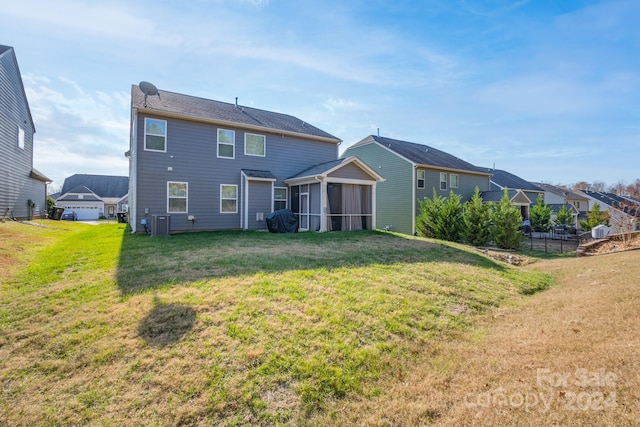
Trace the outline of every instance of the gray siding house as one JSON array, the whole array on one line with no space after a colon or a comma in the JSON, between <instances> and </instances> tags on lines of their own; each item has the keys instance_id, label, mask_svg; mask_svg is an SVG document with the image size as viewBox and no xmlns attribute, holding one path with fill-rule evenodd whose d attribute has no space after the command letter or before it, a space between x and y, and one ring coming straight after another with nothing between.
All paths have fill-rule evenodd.
<instances>
[{"instance_id":1,"label":"gray siding house","mask_svg":"<svg viewBox=\"0 0 640 427\"><path fill-rule=\"evenodd\" d=\"M326 213L350 215L351 205L344 205L347 211L334 212L329 209L329 184L364 186L371 193L381 177L360 161L353 159L337 159L340 139L294 116L228 103L160 90L157 96L145 96L138 85L132 85L131 148L126 154L130 159L129 204L129 221L133 232L141 232L160 216L167 216L170 232L231 229L266 229L265 217L273 211L288 208L298 215L300 230L328 231L332 220ZM374 212L372 205L360 210ZM375 198L368 198L365 203L374 203Z\"/></svg>"},{"instance_id":2,"label":"gray siding house","mask_svg":"<svg viewBox=\"0 0 640 427\"><path fill-rule=\"evenodd\" d=\"M419 212L419 200L432 197L434 189L438 195L448 196L451 191L462 196L464 202L469 199L477 186L481 191L490 190L490 173L482 170L469 163L443 151L425 145L378 136L370 135L347 149L345 155L356 156L385 179L378 184L376 194L376 228L390 230L413 235L416 231L415 220Z\"/></svg>"},{"instance_id":3,"label":"gray siding house","mask_svg":"<svg viewBox=\"0 0 640 427\"><path fill-rule=\"evenodd\" d=\"M46 187L51 180L33 168L34 140L35 128L24 89L16 57L12 47L0 45L0 201L0 217L22 219L42 218L46 216Z\"/></svg>"}]
</instances>

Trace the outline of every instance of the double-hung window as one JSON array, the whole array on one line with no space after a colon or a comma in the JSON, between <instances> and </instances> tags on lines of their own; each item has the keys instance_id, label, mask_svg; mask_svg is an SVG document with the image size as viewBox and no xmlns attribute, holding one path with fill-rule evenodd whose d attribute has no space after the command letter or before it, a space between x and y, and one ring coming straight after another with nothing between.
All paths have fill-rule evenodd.
<instances>
[{"instance_id":1,"label":"double-hung window","mask_svg":"<svg viewBox=\"0 0 640 427\"><path fill-rule=\"evenodd\" d=\"M18 128L17 142L18 148L19 148L24 150L25 146L25 133L23 129L19 127Z\"/></svg>"},{"instance_id":2,"label":"double-hung window","mask_svg":"<svg viewBox=\"0 0 640 427\"><path fill-rule=\"evenodd\" d=\"M447 190L447 173L441 172L440 175L440 189L443 190Z\"/></svg>"},{"instance_id":3,"label":"double-hung window","mask_svg":"<svg viewBox=\"0 0 640 427\"><path fill-rule=\"evenodd\" d=\"M418 169L416 174L417 184L417 188L421 189L425 188L425 170L422 170Z\"/></svg>"},{"instance_id":4,"label":"double-hung window","mask_svg":"<svg viewBox=\"0 0 640 427\"><path fill-rule=\"evenodd\" d=\"M249 133L245 133L245 155L258 156L264 157L266 154L266 139L264 135L261 135Z\"/></svg>"},{"instance_id":5,"label":"double-hung window","mask_svg":"<svg viewBox=\"0 0 640 427\"><path fill-rule=\"evenodd\" d=\"M287 187L275 187L274 190L274 208L273 206L274 211L288 208L287 207Z\"/></svg>"},{"instance_id":6,"label":"double-hung window","mask_svg":"<svg viewBox=\"0 0 640 427\"><path fill-rule=\"evenodd\" d=\"M217 156L220 158L228 158L233 159L235 156L235 131L231 130L223 129L218 129L217 138Z\"/></svg>"},{"instance_id":7,"label":"double-hung window","mask_svg":"<svg viewBox=\"0 0 640 427\"><path fill-rule=\"evenodd\" d=\"M450 174L450 188L458 188L459 186L459 175L457 174Z\"/></svg>"},{"instance_id":8,"label":"double-hung window","mask_svg":"<svg viewBox=\"0 0 640 427\"><path fill-rule=\"evenodd\" d=\"M167 213L188 213L188 183L184 182L167 182Z\"/></svg>"},{"instance_id":9,"label":"double-hung window","mask_svg":"<svg viewBox=\"0 0 640 427\"><path fill-rule=\"evenodd\" d=\"M144 150L151 151L166 152L166 140L167 122L164 120L149 118L145 118L145 133Z\"/></svg>"},{"instance_id":10,"label":"double-hung window","mask_svg":"<svg viewBox=\"0 0 640 427\"><path fill-rule=\"evenodd\" d=\"M220 184L220 213L237 213L237 185L232 185Z\"/></svg>"}]
</instances>

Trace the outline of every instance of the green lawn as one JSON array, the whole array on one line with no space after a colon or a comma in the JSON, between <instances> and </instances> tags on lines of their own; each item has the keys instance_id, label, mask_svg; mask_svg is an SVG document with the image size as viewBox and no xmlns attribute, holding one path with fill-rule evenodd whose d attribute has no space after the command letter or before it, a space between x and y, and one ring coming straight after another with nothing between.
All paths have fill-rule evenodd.
<instances>
[{"instance_id":1,"label":"green lawn","mask_svg":"<svg viewBox=\"0 0 640 427\"><path fill-rule=\"evenodd\" d=\"M49 221L39 227L11 222L0 224L0 253L3 271L0 293L0 418L10 425L158 425L195 424L234 425L313 424L317 415L327 416L336 401L384 398L385 382L403 375L413 364L428 362L435 341L452 338L471 327L475 315L550 286L550 276L537 272L525 271L492 260L469 248L384 232L308 233L281 235L257 232L207 232L177 235L167 238L128 234L122 224L91 225ZM342 414L334 413L337 426Z\"/></svg>"}]
</instances>

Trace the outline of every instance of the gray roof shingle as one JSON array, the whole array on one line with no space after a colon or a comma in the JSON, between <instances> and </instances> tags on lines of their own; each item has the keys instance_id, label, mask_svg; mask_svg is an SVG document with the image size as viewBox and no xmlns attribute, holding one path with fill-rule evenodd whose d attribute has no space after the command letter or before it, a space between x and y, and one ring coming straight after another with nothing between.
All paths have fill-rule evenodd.
<instances>
[{"instance_id":1,"label":"gray roof shingle","mask_svg":"<svg viewBox=\"0 0 640 427\"><path fill-rule=\"evenodd\" d=\"M389 138L372 135L371 137L377 142L385 147L416 164L441 168L465 171L489 175L489 173L469 163L450 154L432 147L421 144Z\"/></svg>"},{"instance_id":2,"label":"gray roof shingle","mask_svg":"<svg viewBox=\"0 0 640 427\"><path fill-rule=\"evenodd\" d=\"M73 190L80 186L84 186L89 190L102 198L120 198L128 193L129 182L129 178L125 176L93 175L83 174L75 174L65 179L61 193L63 195L67 193L74 192Z\"/></svg>"},{"instance_id":3,"label":"gray roof shingle","mask_svg":"<svg viewBox=\"0 0 640 427\"><path fill-rule=\"evenodd\" d=\"M223 102L161 90L159 90L159 96L148 96L145 103L145 95L137 85L132 85L132 108L176 114L196 119L218 121L227 123L261 128L272 131L287 132L333 140L337 143L342 140L294 116Z\"/></svg>"},{"instance_id":4,"label":"gray roof shingle","mask_svg":"<svg viewBox=\"0 0 640 427\"><path fill-rule=\"evenodd\" d=\"M481 168L491 174L492 174L491 181L503 188L506 187L510 189L519 189L529 191L544 192L544 190L528 181L525 180L507 171L488 168Z\"/></svg>"}]
</instances>

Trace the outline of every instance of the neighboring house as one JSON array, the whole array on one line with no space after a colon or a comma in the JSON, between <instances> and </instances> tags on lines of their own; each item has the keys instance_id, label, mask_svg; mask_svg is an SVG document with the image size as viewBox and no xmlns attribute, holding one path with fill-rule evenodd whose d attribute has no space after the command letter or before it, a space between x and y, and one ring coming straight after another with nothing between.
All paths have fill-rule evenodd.
<instances>
[{"instance_id":1,"label":"neighboring house","mask_svg":"<svg viewBox=\"0 0 640 427\"><path fill-rule=\"evenodd\" d=\"M416 231L416 218L420 211L419 201L433 196L433 192L447 198L451 191L462 196L463 202L469 199L477 186L482 191L489 190L490 173L482 170L465 161L445 152L425 145L378 136L370 135L347 149L344 154L358 157L372 169L384 177L385 181L378 184L376 194L376 228L390 230L413 235Z\"/></svg>"},{"instance_id":2,"label":"neighboring house","mask_svg":"<svg viewBox=\"0 0 640 427\"><path fill-rule=\"evenodd\" d=\"M55 198L57 207L76 212L79 220L96 220L102 217L115 218L117 214L127 212L129 178L125 176L75 174L65 179L60 195Z\"/></svg>"},{"instance_id":3,"label":"neighboring house","mask_svg":"<svg viewBox=\"0 0 640 427\"><path fill-rule=\"evenodd\" d=\"M545 183L540 183L534 182L532 184L544 190L544 202L552 208L552 220L563 205L566 206L574 214L574 226L578 229L580 228L579 221L586 218L586 214L589 209L589 199L583 196L565 188Z\"/></svg>"},{"instance_id":4,"label":"neighboring house","mask_svg":"<svg viewBox=\"0 0 640 427\"><path fill-rule=\"evenodd\" d=\"M536 203L538 195L544 195L544 190L537 186L509 172L502 170L487 168L481 168L486 172L491 174L491 189L482 193L483 200L486 202L497 202L501 200L504 188L508 189L511 204L520 207L522 218L529 218L529 212L530 206Z\"/></svg>"},{"instance_id":5,"label":"neighboring house","mask_svg":"<svg viewBox=\"0 0 640 427\"><path fill-rule=\"evenodd\" d=\"M375 216L375 197L365 196L375 193L376 185L382 178L358 159L337 159L340 139L294 116L160 90L157 96L146 96L138 85L132 85L131 148L125 155L130 159L129 221L133 232L143 232L145 224L153 229L157 220L171 232L231 229L266 229L265 217L272 211L289 208L299 217L299 229L323 231L354 228L371 228L372 220L350 221L358 217ZM337 192L348 199L341 204L337 204Z\"/></svg>"},{"instance_id":6,"label":"neighboring house","mask_svg":"<svg viewBox=\"0 0 640 427\"><path fill-rule=\"evenodd\" d=\"M578 192L588 198L590 207L593 207L596 203L600 205L601 211L608 211L610 218L610 225L613 232L618 233L624 231L640 231L640 203L636 202L631 199L619 196L613 193L601 192L583 190Z\"/></svg>"},{"instance_id":7,"label":"neighboring house","mask_svg":"<svg viewBox=\"0 0 640 427\"><path fill-rule=\"evenodd\" d=\"M46 186L52 181L33 167L34 143L35 126L31 114L13 47L0 45L0 201L0 217L23 219L41 218L46 216Z\"/></svg>"}]
</instances>

